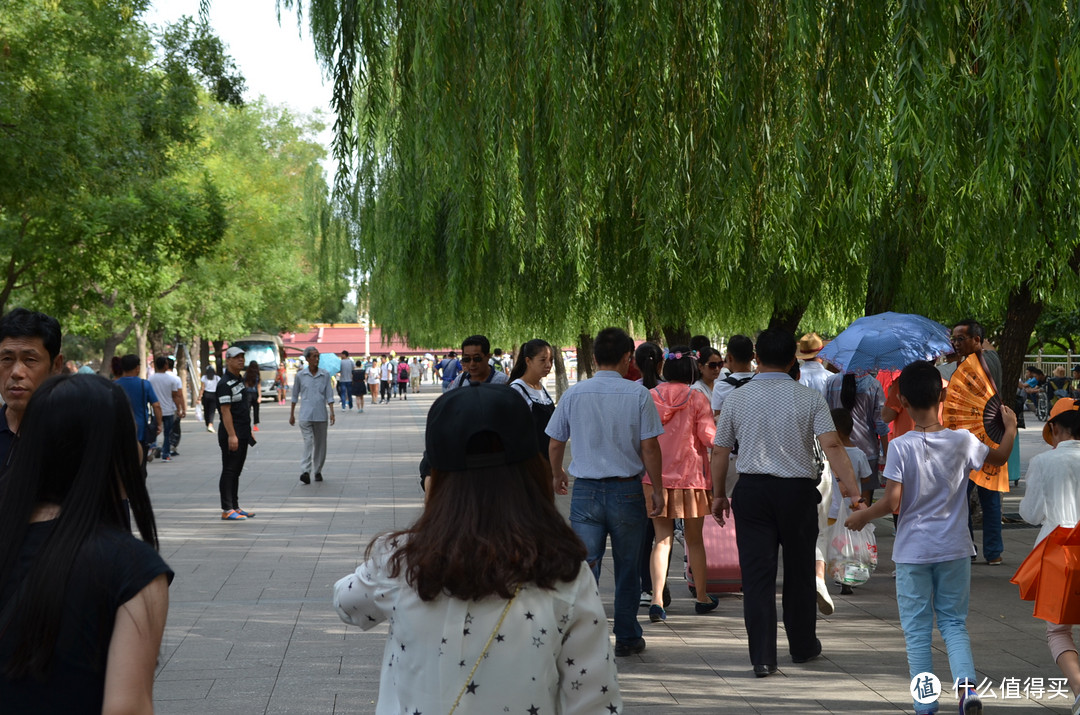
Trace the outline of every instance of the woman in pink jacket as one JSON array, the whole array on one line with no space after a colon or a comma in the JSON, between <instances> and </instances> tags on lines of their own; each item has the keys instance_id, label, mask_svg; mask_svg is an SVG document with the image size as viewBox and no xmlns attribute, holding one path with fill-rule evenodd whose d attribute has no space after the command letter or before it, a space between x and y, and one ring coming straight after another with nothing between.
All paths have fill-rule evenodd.
<instances>
[{"instance_id":1,"label":"woman in pink jacket","mask_svg":"<svg viewBox=\"0 0 1080 715\"><path fill-rule=\"evenodd\" d=\"M671 551L675 519L683 519L685 540L691 569L696 574L707 574L706 555L702 535L703 519L711 512L711 479L709 475L708 449L716 433L709 401L702 393L690 387L699 378L696 357L688 347L673 347L665 355L663 374L666 382L657 385L651 392L665 430L659 438L663 458L662 485L666 493L665 510L661 516L653 518L656 537L650 563L653 586L653 601L649 611L650 621L655 622L667 619L661 599ZM696 613L706 613L717 607L717 598L698 588ZM642 479L647 504L650 500L654 487L647 474Z\"/></svg>"}]
</instances>

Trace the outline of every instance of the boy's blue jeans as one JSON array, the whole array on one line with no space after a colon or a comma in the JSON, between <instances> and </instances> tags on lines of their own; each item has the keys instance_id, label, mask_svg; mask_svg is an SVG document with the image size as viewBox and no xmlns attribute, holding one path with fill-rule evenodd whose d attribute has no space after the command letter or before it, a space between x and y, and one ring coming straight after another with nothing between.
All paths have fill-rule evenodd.
<instances>
[{"instance_id":1,"label":"boy's blue jeans","mask_svg":"<svg viewBox=\"0 0 1080 715\"><path fill-rule=\"evenodd\" d=\"M939 630L945 642L952 678L951 682L941 677L943 691L951 692L951 684L959 680L967 680L973 684L977 682L966 624L970 591L970 557L965 557L952 561L924 564L897 564L896 589L900 619L905 639L910 679L923 672L934 672L931 646L933 625L936 616ZM937 712L938 703L928 704L913 703L917 714Z\"/></svg>"},{"instance_id":2,"label":"boy's blue jeans","mask_svg":"<svg viewBox=\"0 0 1080 715\"><path fill-rule=\"evenodd\" d=\"M643 633L637 618L640 594L640 555L648 518L641 480L600 480L579 478L574 481L570 510L570 525L586 546L588 563L598 581L607 539L610 534L615 581L614 616L613 629L617 643L634 643Z\"/></svg>"},{"instance_id":3,"label":"boy's blue jeans","mask_svg":"<svg viewBox=\"0 0 1080 715\"><path fill-rule=\"evenodd\" d=\"M343 410L354 407L353 406L351 386L352 382L343 382L339 381L337 386L340 398L340 409Z\"/></svg>"}]
</instances>

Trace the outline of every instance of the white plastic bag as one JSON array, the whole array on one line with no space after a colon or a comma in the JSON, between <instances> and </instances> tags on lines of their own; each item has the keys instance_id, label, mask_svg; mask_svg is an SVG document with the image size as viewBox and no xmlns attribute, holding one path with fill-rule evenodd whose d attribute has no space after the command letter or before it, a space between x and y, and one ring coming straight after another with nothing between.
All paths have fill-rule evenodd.
<instances>
[{"instance_id":1,"label":"white plastic bag","mask_svg":"<svg viewBox=\"0 0 1080 715\"><path fill-rule=\"evenodd\" d=\"M851 512L848 500L843 498L836 522L830 527L829 538L826 556L829 572L836 583L851 585L860 585L866 582L876 568L878 561L876 540L873 523L867 523L861 531L853 531L846 528L844 524Z\"/></svg>"},{"instance_id":2,"label":"white plastic bag","mask_svg":"<svg viewBox=\"0 0 1080 715\"><path fill-rule=\"evenodd\" d=\"M204 419L204 414L203 409L201 404L197 404L195 408L195 417L197 421L202 422Z\"/></svg>"}]
</instances>

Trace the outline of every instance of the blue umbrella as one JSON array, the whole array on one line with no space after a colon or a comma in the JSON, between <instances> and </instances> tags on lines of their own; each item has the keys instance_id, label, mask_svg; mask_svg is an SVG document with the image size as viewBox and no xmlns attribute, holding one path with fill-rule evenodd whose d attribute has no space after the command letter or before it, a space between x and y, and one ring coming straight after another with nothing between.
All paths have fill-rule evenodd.
<instances>
[{"instance_id":1,"label":"blue umbrella","mask_svg":"<svg viewBox=\"0 0 1080 715\"><path fill-rule=\"evenodd\" d=\"M319 368L324 369L329 372L331 376L335 376L340 372L341 360L339 356L333 353L325 352L320 354L319 363Z\"/></svg>"},{"instance_id":2,"label":"blue umbrella","mask_svg":"<svg viewBox=\"0 0 1080 715\"><path fill-rule=\"evenodd\" d=\"M949 330L941 324L919 315L888 312L859 318L820 351L819 356L842 369L846 373L863 374L877 369L892 370L900 369L917 360L931 360L952 350Z\"/></svg>"}]
</instances>

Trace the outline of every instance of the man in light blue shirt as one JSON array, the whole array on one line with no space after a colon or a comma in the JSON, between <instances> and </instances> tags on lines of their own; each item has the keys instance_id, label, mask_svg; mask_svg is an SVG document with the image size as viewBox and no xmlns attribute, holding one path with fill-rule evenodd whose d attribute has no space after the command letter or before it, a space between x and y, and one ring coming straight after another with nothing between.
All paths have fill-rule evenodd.
<instances>
[{"instance_id":1,"label":"man in light blue shirt","mask_svg":"<svg viewBox=\"0 0 1080 715\"><path fill-rule=\"evenodd\" d=\"M659 516L664 512L665 490L653 490L651 509L646 505L640 477L647 471L654 484L662 484L662 457L657 437L664 432L655 404L648 390L640 384L624 379L633 353L633 339L619 328L608 328L597 333L593 348L598 370L594 378L575 384L563 395L546 429L556 494L567 494L569 481L563 467L566 444L572 437L575 445L569 471L575 478L570 517L572 527L586 545L588 562L598 580L607 537L611 537L615 579L614 624L616 657L641 653L646 647L637 618L640 582L640 556L649 516Z\"/></svg>"},{"instance_id":2,"label":"man in light blue shirt","mask_svg":"<svg viewBox=\"0 0 1080 715\"><path fill-rule=\"evenodd\" d=\"M325 461L327 438L327 418L330 425L334 424L334 392L329 371L319 368L320 353L313 345L304 351L304 356L308 363L308 368L297 371L292 391L289 424L296 425L296 404L302 398L299 418L304 444L304 451L301 461L302 473L299 480L305 484L310 484L310 473L314 472L316 482L324 481L321 471Z\"/></svg>"}]
</instances>

